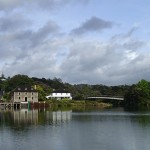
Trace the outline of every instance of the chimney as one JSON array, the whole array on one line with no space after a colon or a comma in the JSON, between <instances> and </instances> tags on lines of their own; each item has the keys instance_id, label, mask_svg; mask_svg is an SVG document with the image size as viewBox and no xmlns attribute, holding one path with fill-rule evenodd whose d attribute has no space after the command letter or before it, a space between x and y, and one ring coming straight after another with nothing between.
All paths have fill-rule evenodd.
<instances>
[{"instance_id":1,"label":"chimney","mask_svg":"<svg viewBox=\"0 0 150 150\"><path fill-rule=\"evenodd\" d=\"M35 91L37 88L35 84L34 87Z\"/></svg>"}]
</instances>

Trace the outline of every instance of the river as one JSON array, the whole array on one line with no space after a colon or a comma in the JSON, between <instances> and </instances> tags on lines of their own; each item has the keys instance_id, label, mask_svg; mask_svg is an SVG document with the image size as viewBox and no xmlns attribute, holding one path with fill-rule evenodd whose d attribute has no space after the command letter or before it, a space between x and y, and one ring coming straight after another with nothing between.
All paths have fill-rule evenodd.
<instances>
[{"instance_id":1,"label":"river","mask_svg":"<svg viewBox=\"0 0 150 150\"><path fill-rule=\"evenodd\" d=\"M130 112L126 111L122 108L112 108L114 109L100 110L91 110L81 111L67 110L63 111L39 110L33 110L23 109L14 111L12 110L0 110L0 144L1 150L150 150L150 111Z\"/></svg>"}]
</instances>

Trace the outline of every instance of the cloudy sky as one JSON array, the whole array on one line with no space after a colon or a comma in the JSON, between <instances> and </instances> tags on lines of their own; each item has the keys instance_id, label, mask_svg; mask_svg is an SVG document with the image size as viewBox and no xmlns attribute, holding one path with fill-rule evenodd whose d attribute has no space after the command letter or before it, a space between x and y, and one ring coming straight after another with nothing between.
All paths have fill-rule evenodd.
<instances>
[{"instance_id":1,"label":"cloudy sky","mask_svg":"<svg viewBox=\"0 0 150 150\"><path fill-rule=\"evenodd\" d=\"M0 72L4 73L6 77L18 74L25 74L31 77L49 78L53 79L54 77L61 78L63 82L67 82L73 84L83 83L113 85L130 84L135 83L142 79L150 80L150 14L150 0L0 0Z\"/></svg>"}]
</instances>

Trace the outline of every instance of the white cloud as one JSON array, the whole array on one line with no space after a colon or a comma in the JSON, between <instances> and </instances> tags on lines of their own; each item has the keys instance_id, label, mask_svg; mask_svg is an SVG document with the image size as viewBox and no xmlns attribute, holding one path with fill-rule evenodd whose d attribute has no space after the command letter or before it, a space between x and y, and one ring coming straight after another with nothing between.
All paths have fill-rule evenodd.
<instances>
[{"instance_id":1,"label":"white cloud","mask_svg":"<svg viewBox=\"0 0 150 150\"><path fill-rule=\"evenodd\" d=\"M140 48L148 45L146 43L131 36L126 37L122 34L119 39L117 38L106 41L99 41L97 40L87 41L87 39L80 38L76 38L62 34L58 34L53 38L48 38L44 35L40 42L36 42L35 47L31 46L26 49L22 49L24 45L29 43L31 41L21 42L26 38L30 40L33 35L41 31L45 32L44 26L36 32L28 35L29 36L24 35L23 38L17 37L17 39L10 38L9 44L10 44L6 51L1 50L1 56L7 58L3 67L3 72L8 75L13 75L19 73L27 74L31 76L43 77L52 78L56 76L67 82L74 83L80 83L101 84L114 85L130 83L137 81L141 78L148 78L149 63L150 55L145 54L141 55L141 51L139 51ZM22 46L18 49L18 43L15 47L16 39ZM14 46L13 50L11 49L12 45ZM45 25L46 29L47 32L47 25ZM10 59L9 63L7 63L9 58ZM130 47L131 49L127 49ZM6 46L6 44L3 45Z\"/></svg>"},{"instance_id":2,"label":"white cloud","mask_svg":"<svg viewBox=\"0 0 150 150\"><path fill-rule=\"evenodd\" d=\"M132 60L133 60L138 56L137 53L131 50L126 50L128 51L125 51L127 59Z\"/></svg>"},{"instance_id":3,"label":"white cloud","mask_svg":"<svg viewBox=\"0 0 150 150\"><path fill-rule=\"evenodd\" d=\"M81 19L86 20L79 26L69 31L63 28L57 17L57 13L61 13L61 8L64 9L68 7L72 7L78 3L82 3L83 5L88 4L89 0L75 1L77 0L34 0L30 1L10 0L0 0L0 71L2 70L8 77L19 73L26 74L31 76L51 78L56 77L62 78L63 81L74 83L108 84L111 85L126 84L136 82L142 78L149 79L150 68L149 39L145 40L139 36L139 38L136 37L136 34L140 28L134 27L130 29L126 29L120 33L120 25L118 30L114 29L114 21L106 21L107 19L102 20L100 16L96 17L90 17L93 16L98 16L93 13L89 15L87 21L84 17ZM98 31L112 28L113 31L107 30L105 34ZM70 12L70 20L74 19L73 12ZM51 15L51 11L56 10L56 14ZM39 15L42 10L43 14L39 16ZM76 33L74 34L66 34L68 33ZM85 36L81 36L84 32ZM46 16L46 19L41 18ZM102 36L106 36L106 39ZM109 32L112 32L110 35ZM69 26L68 22L67 26Z\"/></svg>"}]
</instances>

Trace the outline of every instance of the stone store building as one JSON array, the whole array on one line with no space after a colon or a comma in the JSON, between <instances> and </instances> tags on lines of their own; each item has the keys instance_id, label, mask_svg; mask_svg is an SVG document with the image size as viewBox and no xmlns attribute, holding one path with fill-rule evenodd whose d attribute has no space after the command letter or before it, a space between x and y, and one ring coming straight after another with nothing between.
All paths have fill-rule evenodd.
<instances>
[{"instance_id":1,"label":"stone store building","mask_svg":"<svg viewBox=\"0 0 150 150\"><path fill-rule=\"evenodd\" d=\"M19 102L23 103L32 102L38 102L38 92L36 90L36 85L35 88L28 86L20 86L18 87L17 88L13 90L12 94L11 99L13 102Z\"/></svg>"}]
</instances>

